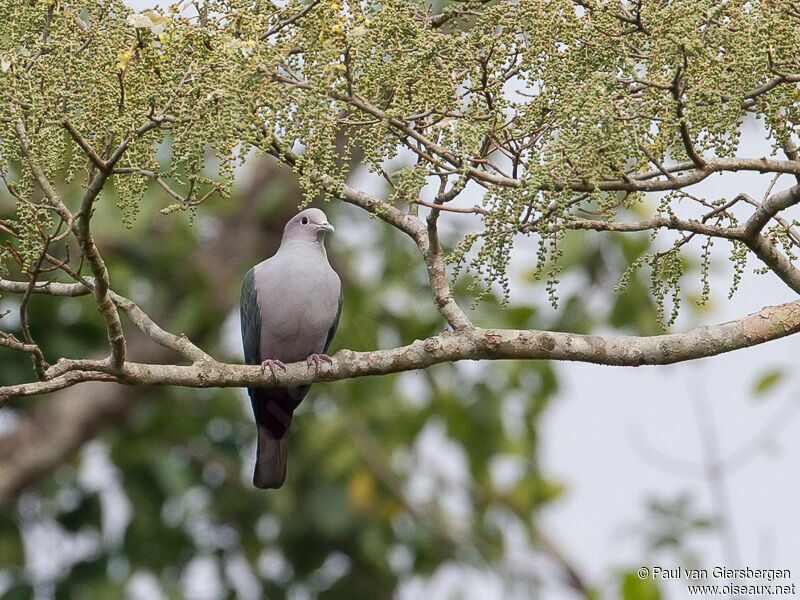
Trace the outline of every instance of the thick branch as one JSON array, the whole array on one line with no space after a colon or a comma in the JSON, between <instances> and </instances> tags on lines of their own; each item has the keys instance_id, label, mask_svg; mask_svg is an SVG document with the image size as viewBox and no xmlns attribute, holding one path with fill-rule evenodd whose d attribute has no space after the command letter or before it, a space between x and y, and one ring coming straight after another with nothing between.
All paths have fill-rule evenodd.
<instances>
[{"instance_id":1,"label":"thick branch","mask_svg":"<svg viewBox=\"0 0 800 600\"><path fill-rule=\"evenodd\" d=\"M747 246L772 271L794 291L800 294L800 272L786 256L779 251L777 247L762 235L758 235L753 238L746 238L742 240Z\"/></svg>"},{"instance_id":2,"label":"thick branch","mask_svg":"<svg viewBox=\"0 0 800 600\"><path fill-rule=\"evenodd\" d=\"M796 292L800 294L800 272L785 255L781 253L773 243L760 233L772 218L776 218L779 212L797 204L800 200L800 185L796 185L788 189L776 193L758 206L756 210L743 226L741 239L757 256L791 288Z\"/></svg>"},{"instance_id":3,"label":"thick branch","mask_svg":"<svg viewBox=\"0 0 800 600\"><path fill-rule=\"evenodd\" d=\"M124 334L116 307L109 292L109 275L104 261L97 247L91 232L90 223L93 213L95 201L102 190L110 174L132 141L133 137L139 137L160 126L162 122L169 119L163 115L159 117L151 117L149 121L137 129L116 147L107 161L103 161L99 156L92 158L92 152L88 156L94 161L99 160L102 165L92 179L83 196L75 230L75 236L80 245L81 251L94 277L93 292L94 298L105 321L111 353L109 360L112 368L118 368L123 364L126 354ZM80 133L69 125L65 119L64 124L82 148Z\"/></svg>"},{"instance_id":4,"label":"thick branch","mask_svg":"<svg viewBox=\"0 0 800 600\"><path fill-rule=\"evenodd\" d=\"M462 360L539 359L576 361L615 366L663 365L708 357L778 339L800 331L800 300L774 307L768 307L741 319L717 325L699 327L683 333L644 337L608 337L530 330L466 328L455 332L445 331L435 336L393 349L366 352L340 351L318 372L310 368L305 361L287 365L286 372L264 373L259 366L226 364L211 361L185 366L126 362L116 372L104 361L74 361L75 370L63 372L52 379L0 388L0 404L13 397L34 395L62 389L83 381L110 380L132 385L171 385L189 387L292 387L324 381L334 381L370 375L381 375L426 368L437 364Z\"/></svg>"},{"instance_id":5,"label":"thick branch","mask_svg":"<svg viewBox=\"0 0 800 600\"><path fill-rule=\"evenodd\" d=\"M744 232L745 237L750 238L754 238L765 227L767 223L781 211L797 204L800 200L800 185L796 185L792 187L777 193L772 196L760 205L748 220L745 225Z\"/></svg>"},{"instance_id":6,"label":"thick branch","mask_svg":"<svg viewBox=\"0 0 800 600\"><path fill-rule=\"evenodd\" d=\"M90 293L89 289L81 283L64 283L47 281L49 282L37 282L32 288L32 293L56 296L75 297L86 295ZM0 279L0 292L24 294L28 286L28 282Z\"/></svg>"},{"instance_id":7,"label":"thick branch","mask_svg":"<svg viewBox=\"0 0 800 600\"><path fill-rule=\"evenodd\" d=\"M83 196L76 226L75 235L80 245L82 255L86 260L95 279L95 283L93 291L95 300L105 321L109 343L111 348L110 364L114 367L118 367L122 365L125 359L126 351L123 329L115 306L109 295L109 275L104 261L95 243L90 227L94 201L104 185L108 175L107 171L99 170L95 176Z\"/></svg>"}]
</instances>

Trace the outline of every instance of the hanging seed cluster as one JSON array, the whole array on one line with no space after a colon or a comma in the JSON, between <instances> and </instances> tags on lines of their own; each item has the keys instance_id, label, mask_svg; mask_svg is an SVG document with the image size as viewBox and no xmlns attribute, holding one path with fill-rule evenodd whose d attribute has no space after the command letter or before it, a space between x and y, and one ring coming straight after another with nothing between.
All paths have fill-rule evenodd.
<instances>
[{"instance_id":1,"label":"hanging seed cluster","mask_svg":"<svg viewBox=\"0 0 800 600\"><path fill-rule=\"evenodd\" d=\"M426 183L434 182L461 189L470 179L482 186L482 230L466 236L448 259L474 274L477 295L497 284L507 296L509 258L517 235L537 236L540 249L533 265L555 303L560 240L579 209L589 209L595 219L613 220L642 208L644 195L626 182L670 179L658 169L707 157L725 158L748 150L739 146L742 121L749 111L763 118L778 153L785 151L800 123L800 95L796 82L800 13L795 2L784 0L697 0L692 2L572 0L469 1L452 3L435 15L422 0L291 0L282 6L266 0L209 0L190 13L178 6L134 13L119 0L0 1L0 168L17 194L36 203L36 185L13 128L24 121L36 160L50 179L63 175L86 183L93 164L63 125L65 117L101 157L126 138L131 141L108 184L127 224L133 224L144 189L156 183L153 172L186 195L177 202L170 198L162 213L189 209L215 185L223 196L229 191L235 167L253 146L291 162L305 188L304 202L337 194L353 155L392 183L388 202L414 204ZM711 239L681 235L672 249L637 260L633 267L649 265L656 300L672 299L674 321L684 269L681 253L691 243L699 243L702 259L702 301L707 299ZM797 245L786 226L775 226L764 233L793 259ZM404 149L417 155L413 166L391 174L383 169ZM18 216L26 252L36 253L26 208ZM748 252L735 242L730 256L735 265L734 290L738 283ZM658 214L668 214L684 197L672 193L662 203ZM169 164L158 163L156 150L169 149ZM723 199L702 200L698 206L722 206ZM716 221L732 221L727 210Z\"/></svg>"}]
</instances>

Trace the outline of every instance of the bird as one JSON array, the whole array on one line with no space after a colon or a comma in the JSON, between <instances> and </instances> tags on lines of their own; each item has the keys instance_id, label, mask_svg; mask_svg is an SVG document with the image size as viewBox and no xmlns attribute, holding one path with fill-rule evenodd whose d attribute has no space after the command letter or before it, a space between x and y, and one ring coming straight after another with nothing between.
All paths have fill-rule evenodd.
<instances>
[{"instance_id":1,"label":"bird","mask_svg":"<svg viewBox=\"0 0 800 600\"><path fill-rule=\"evenodd\" d=\"M306 360L308 367L318 370L323 362L332 362L326 354L338 325L342 304L342 290L340 278L329 263L324 243L325 234L335 232L322 209L310 208L297 213L285 226L279 248L274 255L251 268L244 277L240 305L241 327L245 364L261 365L264 374L268 368L273 376L288 363ZM257 452L253 480L254 486L261 489L280 488L286 480L289 434L293 413L309 391L310 385L275 388L249 387L248 391L257 427Z\"/></svg>"}]
</instances>

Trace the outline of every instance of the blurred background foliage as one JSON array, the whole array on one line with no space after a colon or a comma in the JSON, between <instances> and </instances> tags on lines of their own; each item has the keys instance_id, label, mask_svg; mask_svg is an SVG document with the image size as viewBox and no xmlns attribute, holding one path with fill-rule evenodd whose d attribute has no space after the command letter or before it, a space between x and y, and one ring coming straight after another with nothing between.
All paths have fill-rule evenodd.
<instances>
[{"instance_id":1,"label":"blurred background foliage","mask_svg":"<svg viewBox=\"0 0 800 600\"><path fill-rule=\"evenodd\" d=\"M397 596L405 583L413 598L413 582L447 564L501 575L511 597L533 597L541 585L561 586L565 596L597 597L602 589L582 579L538 525L540 511L559 500L566 487L539 468L538 445L541 418L558 389L558 376L551 362L509 362L444 364L425 371L315 385L295 417L288 480L282 490L263 492L250 486L255 430L244 390L136 389L94 383L40 398L16 400L3 409L0 425L7 442L27 420L47 420L47 410L72 396L87 401L100 397L115 403L77 438L58 468L44 470L14 493L0 512L0 590L3 598L182 598L387 598ZM132 298L169 330L182 332L220 359L239 361L237 308L241 278L250 266L275 252L284 222L297 210L300 194L292 173L256 156L248 162L230 199L213 199L193 213L158 214L166 199L155 189L148 190L134 228L125 229L112 193L104 195L93 223L117 291ZM338 231L329 241L329 254L345 285L343 315L332 349L367 350L401 344L436 333L443 325L427 291L424 268L412 243L395 230L352 207L333 202L322 206ZM637 277L601 311L589 304L593 289L609 290L619 277L619 267L649 249L649 237L610 235L601 239L568 237L563 242L564 280L579 282L562 295L559 311L550 310L543 286L534 282L506 308L492 295L472 310L478 325L590 332L607 326L640 334L654 333L655 310L646 281ZM35 295L29 305L33 334L50 357L102 355L106 345L103 325L90 298L60 299ZM28 356L0 348L0 385L31 378ZM614 594L627 599L658 598L658 589L622 571L612 585ZM132 359L163 362L171 358L129 329ZM521 551L545 557L547 568L535 562L512 568L507 556ZM15 298L3 297L4 327L14 331ZM47 421L30 435L49 435L70 424ZM0 437L0 480L3 461L14 461L14 449ZM10 197L0 195L0 211L5 216L14 210ZM459 281L456 290L469 306L468 281ZM78 190L61 185L68 203L74 206ZM670 537L661 529L652 536Z\"/></svg>"}]
</instances>

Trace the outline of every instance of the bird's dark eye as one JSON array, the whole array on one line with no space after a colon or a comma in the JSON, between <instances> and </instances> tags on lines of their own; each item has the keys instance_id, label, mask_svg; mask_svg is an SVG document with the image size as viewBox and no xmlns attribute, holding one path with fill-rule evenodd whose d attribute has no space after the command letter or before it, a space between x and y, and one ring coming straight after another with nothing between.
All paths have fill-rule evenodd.
<instances>
[{"instance_id":1,"label":"bird's dark eye","mask_svg":"<svg viewBox=\"0 0 800 600\"><path fill-rule=\"evenodd\" d=\"M303 225L307 225L309 221L307 217L303 217L301 220L301 224Z\"/></svg>"}]
</instances>

